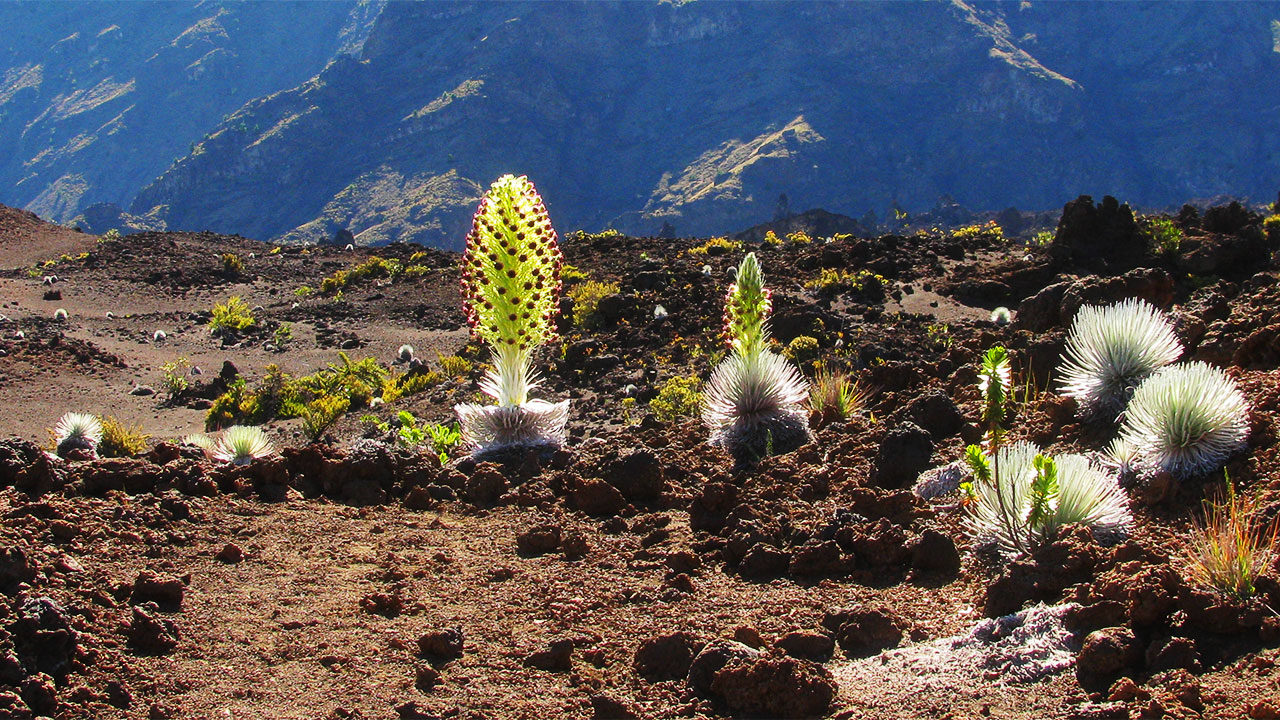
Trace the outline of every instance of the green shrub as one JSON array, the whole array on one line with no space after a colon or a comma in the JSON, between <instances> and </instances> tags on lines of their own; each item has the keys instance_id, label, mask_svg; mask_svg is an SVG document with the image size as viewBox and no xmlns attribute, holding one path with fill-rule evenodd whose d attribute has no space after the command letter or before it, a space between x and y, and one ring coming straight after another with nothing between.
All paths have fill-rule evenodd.
<instances>
[{"instance_id":1,"label":"green shrub","mask_svg":"<svg viewBox=\"0 0 1280 720\"><path fill-rule=\"evenodd\" d=\"M1031 242L1032 245L1040 247L1046 247L1052 244L1055 237L1055 232L1046 230L1035 233L1032 237Z\"/></svg>"},{"instance_id":2,"label":"green shrub","mask_svg":"<svg viewBox=\"0 0 1280 720\"><path fill-rule=\"evenodd\" d=\"M725 237L717 237L709 240L702 245L689 249L689 255L713 256L726 254L730 252L736 252L742 250L742 243L737 241L731 240Z\"/></svg>"},{"instance_id":3,"label":"green shrub","mask_svg":"<svg viewBox=\"0 0 1280 720\"><path fill-rule=\"evenodd\" d=\"M238 296L231 296L225 303L215 304L212 310L212 316L208 324L213 330L227 329L238 331L242 331L254 325L256 321L249 306Z\"/></svg>"},{"instance_id":4,"label":"green shrub","mask_svg":"<svg viewBox=\"0 0 1280 720\"><path fill-rule=\"evenodd\" d=\"M243 378L237 378L225 393L215 400L206 417L206 430L212 430L234 424L261 424L277 418L307 417L309 413L317 424L337 405L337 400L327 400L313 407L316 400L326 398L339 398L348 405L342 412L368 406L373 397L387 395L389 383L396 383L390 392L404 394L407 382L399 376L389 379L390 371L371 357L356 361L340 351L340 361L309 375L293 378L274 365L268 365L265 374L251 390Z\"/></svg>"},{"instance_id":5,"label":"green shrub","mask_svg":"<svg viewBox=\"0 0 1280 720\"><path fill-rule=\"evenodd\" d=\"M376 255L363 262L351 268L337 271L321 281L320 288L321 292L327 295L333 295L350 286L355 286L373 279L388 278L394 279L404 272L403 264L398 259L387 259Z\"/></svg>"},{"instance_id":6,"label":"green shrub","mask_svg":"<svg viewBox=\"0 0 1280 720\"><path fill-rule=\"evenodd\" d=\"M587 280L589 276L574 265L568 264L564 264L561 269L560 276L563 283L567 284L579 282Z\"/></svg>"},{"instance_id":7,"label":"green shrub","mask_svg":"<svg viewBox=\"0 0 1280 720\"><path fill-rule=\"evenodd\" d=\"M1004 235L1002 227L998 225L995 221L989 221L980 225L974 224L958 228L950 233L951 238L956 239L969 239L981 236L986 236L994 240L1003 241L1006 239Z\"/></svg>"},{"instance_id":8,"label":"green shrub","mask_svg":"<svg viewBox=\"0 0 1280 720\"><path fill-rule=\"evenodd\" d=\"M293 341L292 323L282 323L276 330L273 335L273 341L277 348L282 348Z\"/></svg>"},{"instance_id":9,"label":"green shrub","mask_svg":"<svg viewBox=\"0 0 1280 720\"><path fill-rule=\"evenodd\" d=\"M820 271L818 276L804 283L805 288L816 290L820 293L831 294L842 292L854 292L874 296L882 294L888 283L887 279L880 275L869 270L863 269L855 273L840 269L825 268Z\"/></svg>"},{"instance_id":10,"label":"green shrub","mask_svg":"<svg viewBox=\"0 0 1280 720\"><path fill-rule=\"evenodd\" d=\"M1151 250L1157 254L1169 256L1176 255L1179 251L1184 238L1181 230L1167 217L1148 218L1143 233Z\"/></svg>"},{"instance_id":11,"label":"green shrub","mask_svg":"<svg viewBox=\"0 0 1280 720\"><path fill-rule=\"evenodd\" d=\"M664 422L672 422L680 418L693 416L697 413L703 397L699 391L701 381L696 377L675 376L667 380L659 390L658 394L649 403L650 410L656 418Z\"/></svg>"},{"instance_id":12,"label":"green shrub","mask_svg":"<svg viewBox=\"0 0 1280 720\"><path fill-rule=\"evenodd\" d=\"M1268 240L1273 243L1280 243L1280 214L1274 214L1263 220L1263 228L1266 233Z\"/></svg>"},{"instance_id":13,"label":"green shrub","mask_svg":"<svg viewBox=\"0 0 1280 720\"><path fill-rule=\"evenodd\" d=\"M162 372L161 387L169 397L170 400L176 399L189 389L190 383L188 376L191 365L187 357L183 356L164 364L161 368Z\"/></svg>"},{"instance_id":14,"label":"green shrub","mask_svg":"<svg viewBox=\"0 0 1280 720\"><path fill-rule=\"evenodd\" d=\"M799 335L789 342L782 354L798 365L805 365L817 359L820 350L818 340L813 337L805 335Z\"/></svg>"},{"instance_id":15,"label":"green shrub","mask_svg":"<svg viewBox=\"0 0 1280 720\"><path fill-rule=\"evenodd\" d=\"M242 259L236 253L223 253L221 257L224 272L229 275L236 276L243 274L244 266Z\"/></svg>"},{"instance_id":16,"label":"green shrub","mask_svg":"<svg viewBox=\"0 0 1280 720\"><path fill-rule=\"evenodd\" d=\"M349 410L351 403L348 398L332 395L322 395L312 400L302 407L301 412L303 431L309 442L317 442L324 434L330 428Z\"/></svg>"},{"instance_id":17,"label":"green shrub","mask_svg":"<svg viewBox=\"0 0 1280 720\"><path fill-rule=\"evenodd\" d=\"M112 228L105 233L99 238L99 242L112 242L121 240L121 234L118 229Z\"/></svg>"},{"instance_id":18,"label":"green shrub","mask_svg":"<svg viewBox=\"0 0 1280 720\"><path fill-rule=\"evenodd\" d=\"M113 457L117 458L134 457L146 451L149 435L143 433L140 426L127 427L113 416L108 416L101 420L102 436L97 449L99 454L103 457Z\"/></svg>"},{"instance_id":19,"label":"green shrub","mask_svg":"<svg viewBox=\"0 0 1280 720\"><path fill-rule=\"evenodd\" d=\"M473 364L467 359L457 355L444 356L442 353L437 352L437 358L443 373L447 376L454 379L466 377L470 375L473 369Z\"/></svg>"},{"instance_id":20,"label":"green shrub","mask_svg":"<svg viewBox=\"0 0 1280 720\"><path fill-rule=\"evenodd\" d=\"M384 383L382 388L381 397L384 402L391 403L403 397L415 394L426 390L440 383L443 379L442 375L434 371L396 374L390 375Z\"/></svg>"},{"instance_id":21,"label":"green shrub","mask_svg":"<svg viewBox=\"0 0 1280 720\"><path fill-rule=\"evenodd\" d=\"M814 240L804 231L795 231L786 235L787 243L795 245L810 245Z\"/></svg>"},{"instance_id":22,"label":"green shrub","mask_svg":"<svg viewBox=\"0 0 1280 720\"><path fill-rule=\"evenodd\" d=\"M449 451L460 443L461 439L460 429L456 423L448 425L438 424L432 424L425 426L426 433L439 460L442 465L448 462L449 456Z\"/></svg>"},{"instance_id":23,"label":"green shrub","mask_svg":"<svg viewBox=\"0 0 1280 720\"><path fill-rule=\"evenodd\" d=\"M597 311L600 300L608 296L617 294L619 290L619 284L614 282L603 283L595 281L590 281L581 284L571 289L568 294L573 301L573 321L576 326L583 327L592 327L598 325L600 320Z\"/></svg>"}]
</instances>

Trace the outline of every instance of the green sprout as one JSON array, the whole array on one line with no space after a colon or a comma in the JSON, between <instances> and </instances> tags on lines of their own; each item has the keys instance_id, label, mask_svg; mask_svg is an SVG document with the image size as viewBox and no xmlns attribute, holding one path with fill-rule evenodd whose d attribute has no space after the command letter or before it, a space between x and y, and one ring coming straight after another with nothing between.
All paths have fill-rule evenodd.
<instances>
[{"instance_id":1,"label":"green sprout","mask_svg":"<svg viewBox=\"0 0 1280 720\"><path fill-rule=\"evenodd\" d=\"M462 270L463 305L473 334L489 344L494 366L481 383L481 391L498 402L496 406L461 404L455 407L461 424L461 437L478 455L510 447L561 446L568 414L568 400L557 403L529 399L529 393L539 382L531 363L533 350L556 337L554 322L560 304L562 256L557 239L540 196L528 178L506 175L495 181L481 201L467 238Z\"/></svg>"}]
</instances>

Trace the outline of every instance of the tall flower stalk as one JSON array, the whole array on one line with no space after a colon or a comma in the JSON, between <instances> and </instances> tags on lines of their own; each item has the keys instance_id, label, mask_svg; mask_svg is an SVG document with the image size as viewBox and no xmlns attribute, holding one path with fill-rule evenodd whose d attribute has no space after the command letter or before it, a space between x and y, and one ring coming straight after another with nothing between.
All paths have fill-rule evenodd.
<instances>
[{"instance_id":1,"label":"tall flower stalk","mask_svg":"<svg viewBox=\"0 0 1280 720\"><path fill-rule=\"evenodd\" d=\"M510 447L562 445L569 402L552 403L528 398L540 382L531 362L534 349L555 337L554 320L558 312L561 288L560 273L563 262L557 239L540 196L528 178L505 175L493 183L476 211L463 258L461 287L464 307L473 335L485 341L491 351L493 367L481 383L481 390L497 402L497 406L456 405L463 440L478 455Z\"/></svg>"},{"instance_id":2,"label":"tall flower stalk","mask_svg":"<svg viewBox=\"0 0 1280 720\"><path fill-rule=\"evenodd\" d=\"M740 462L754 460L768 455L788 452L810 440L807 413L803 406L808 394L807 383L796 368L784 358L769 350L768 318L771 310L770 292L764 287L763 276L754 253L750 253L743 260L726 297L724 316L724 331L730 353L713 372L704 393L703 420L711 431L710 442L725 449Z\"/></svg>"}]
</instances>

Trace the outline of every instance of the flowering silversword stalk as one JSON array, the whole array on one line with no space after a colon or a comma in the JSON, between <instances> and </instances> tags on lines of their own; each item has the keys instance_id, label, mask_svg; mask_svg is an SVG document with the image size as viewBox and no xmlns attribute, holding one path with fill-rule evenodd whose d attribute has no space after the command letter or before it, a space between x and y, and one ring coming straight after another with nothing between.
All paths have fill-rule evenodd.
<instances>
[{"instance_id":1,"label":"flowering silversword stalk","mask_svg":"<svg viewBox=\"0 0 1280 720\"><path fill-rule=\"evenodd\" d=\"M704 395L702 418L711 431L710 442L725 449L739 461L750 461L767 455L789 452L810 440L807 412L803 406L808 394L807 383L793 365L768 349L769 334L767 324L771 308L771 300L754 253L750 253L743 260L726 297L723 328L731 352L713 372Z\"/></svg>"},{"instance_id":2,"label":"flowering silversword stalk","mask_svg":"<svg viewBox=\"0 0 1280 720\"><path fill-rule=\"evenodd\" d=\"M483 392L498 401L496 407L462 403L456 406L463 440L476 455L512 447L560 446L564 440L564 429L568 414L568 401L553 403L528 398L539 382L531 363L533 350L555 337L554 320L558 312L561 288L560 273L563 262L557 239L540 196L528 178L505 175L494 182L477 208L464 253L461 284L465 312L473 334L489 344L494 365L480 385Z\"/></svg>"}]
</instances>

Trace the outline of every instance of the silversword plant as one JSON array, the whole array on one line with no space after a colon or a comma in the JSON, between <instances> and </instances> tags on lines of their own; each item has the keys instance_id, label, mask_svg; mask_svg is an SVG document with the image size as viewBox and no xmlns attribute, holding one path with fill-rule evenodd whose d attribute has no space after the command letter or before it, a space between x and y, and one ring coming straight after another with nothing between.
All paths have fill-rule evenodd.
<instances>
[{"instance_id":1,"label":"silversword plant","mask_svg":"<svg viewBox=\"0 0 1280 720\"><path fill-rule=\"evenodd\" d=\"M755 253L749 253L742 261L726 297L723 329L731 352L714 370L704 391L702 419L711 432L710 443L726 449L738 462L749 461L771 454L789 452L810 440L807 412L804 405L808 395L808 385L796 367L769 349L768 317L771 311L770 293L764 286L762 274Z\"/></svg>"},{"instance_id":2,"label":"silversword plant","mask_svg":"<svg viewBox=\"0 0 1280 720\"><path fill-rule=\"evenodd\" d=\"M1227 458L1244 447L1247 439L1249 406L1236 384L1224 371L1203 362L1196 361L1166 368L1151 376L1138 387L1123 414L1119 440L1130 447L1137 472L1167 471L1178 480L1219 469Z\"/></svg>"},{"instance_id":3,"label":"silversword plant","mask_svg":"<svg viewBox=\"0 0 1280 720\"><path fill-rule=\"evenodd\" d=\"M75 450L83 450L96 457L98 447L103 437L103 428L99 419L94 415L85 413L68 412L59 419L53 430L57 455L63 457Z\"/></svg>"},{"instance_id":4,"label":"silversword plant","mask_svg":"<svg viewBox=\"0 0 1280 720\"><path fill-rule=\"evenodd\" d=\"M1032 443L1016 442L999 448L994 458L986 457L986 463L978 462L979 467L998 465L1000 470L998 477L979 470L975 471L974 498L969 504L968 526L977 539L994 541L1002 550L1016 554L1028 552L1053 537L1061 526L1072 524L1088 526L1102 539L1115 540L1124 535L1132 522L1126 503L1126 497L1113 476L1084 456L1076 455L1047 456ZM972 468L975 460L968 458Z\"/></svg>"},{"instance_id":5,"label":"silversword plant","mask_svg":"<svg viewBox=\"0 0 1280 720\"><path fill-rule=\"evenodd\" d=\"M246 465L257 459L268 457L277 453L273 444L260 427L236 425L228 428L224 431L209 453L213 459L235 465Z\"/></svg>"},{"instance_id":6,"label":"silversword plant","mask_svg":"<svg viewBox=\"0 0 1280 720\"><path fill-rule=\"evenodd\" d=\"M540 196L528 178L505 175L494 182L478 207L466 243L462 272L462 291L464 308L473 334L489 344L494 366L481 383L481 390L498 403L494 406L464 403L456 406L463 442L472 448L473 457L512 447L562 446L569 401L554 403L529 398L529 392L538 386L538 376L532 365L532 352L555 336L554 320L558 312L561 289L560 273L563 262L557 239Z\"/></svg>"},{"instance_id":7,"label":"silversword plant","mask_svg":"<svg viewBox=\"0 0 1280 720\"><path fill-rule=\"evenodd\" d=\"M1061 385L1065 394L1077 399L1084 409L1113 415L1122 410L1138 384L1157 370L1174 362L1181 356L1183 349L1165 315L1141 299L1133 298L1108 306L1088 306L1080 309L1070 327L1061 375Z\"/></svg>"}]
</instances>

